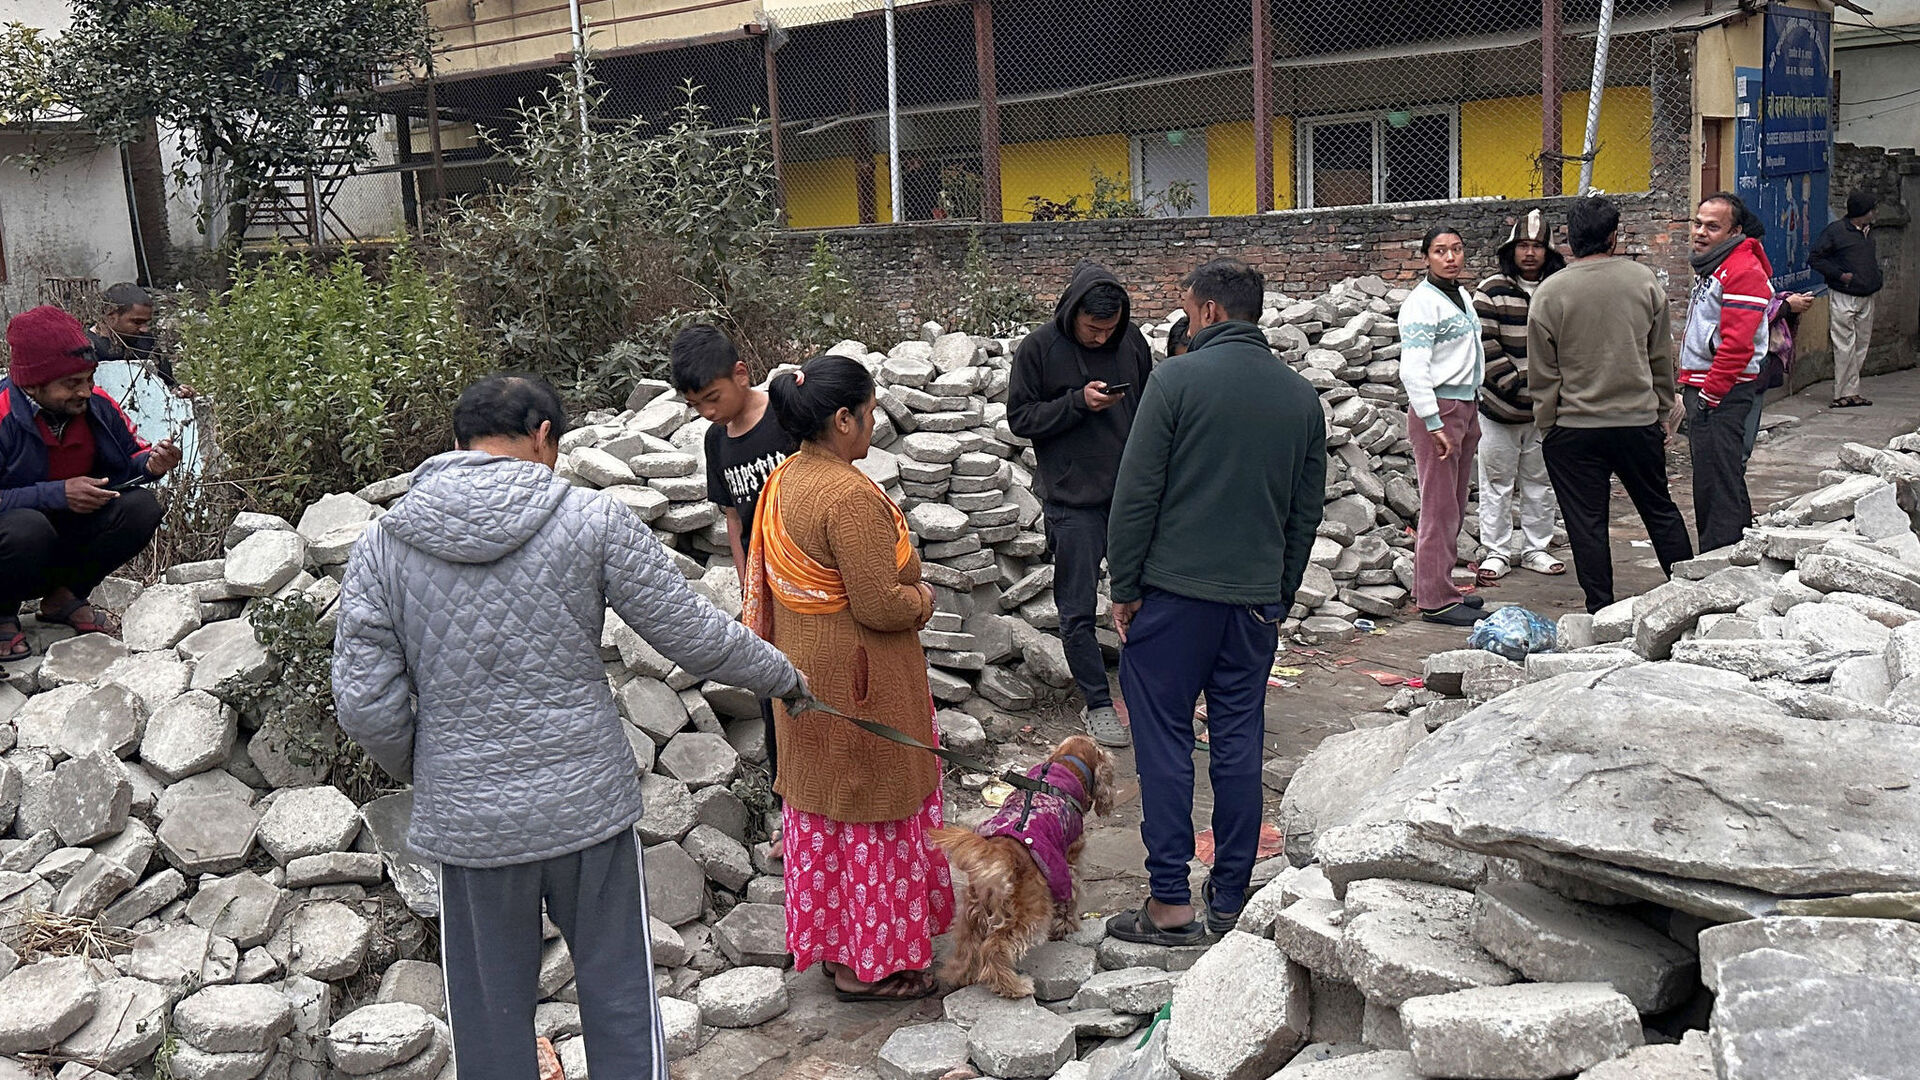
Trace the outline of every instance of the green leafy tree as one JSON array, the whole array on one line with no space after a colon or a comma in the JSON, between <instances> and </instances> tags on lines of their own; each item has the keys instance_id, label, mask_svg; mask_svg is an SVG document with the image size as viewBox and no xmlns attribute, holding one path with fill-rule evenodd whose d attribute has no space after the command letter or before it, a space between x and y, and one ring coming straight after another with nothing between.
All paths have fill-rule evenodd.
<instances>
[{"instance_id":1,"label":"green leafy tree","mask_svg":"<svg viewBox=\"0 0 1920 1080\"><path fill-rule=\"evenodd\" d=\"M416 0L74 0L72 27L53 45L52 90L101 137L112 142L135 142L151 120L176 133L183 158L197 162L208 185L202 216L236 211L274 175L306 170L343 152L355 160L367 160L376 116L371 107L376 72L395 63L425 63L428 46L427 24Z\"/></svg>"},{"instance_id":2,"label":"green leafy tree","mask_svg":"<svg viewBox=\"0 0 1920 1080\"><path fill-rule=\"evenodd\" d=\"M444 230L444 248L474 319L510 365L544 374L582 404L602 404L623 394L635 378L658 373L672 333L694 321L716 321L731 329L750 361L763 366L790 350L791 327L769 312L776 299L768 258L778 221L772 163L760 138L716 133L691 83L664 130L637 119L579 121L597 112L604 92L592 79L561 75L536 103L517 113L513 132L486 132L487 143L512 166L515 183L498 193L465 201Z\"/></svg>"},{"instance_id":3,"label":"green leafy tree","mask_svg":"<svg viewBox=\"0 0 1920 1080\"><path fill-rule=\"evenodd\" d=\"M51 41L40 29L13 22L0 25L0 124L29 124L55 110L61 101L53 86L53 51Z\"/></svg>"}]
</instances>

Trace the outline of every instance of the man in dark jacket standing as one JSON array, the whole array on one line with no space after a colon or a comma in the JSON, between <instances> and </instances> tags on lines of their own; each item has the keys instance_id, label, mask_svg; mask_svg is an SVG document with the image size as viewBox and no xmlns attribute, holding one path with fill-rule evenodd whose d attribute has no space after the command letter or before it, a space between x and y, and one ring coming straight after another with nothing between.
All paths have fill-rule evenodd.
<instances>
[{"instance_id":1,"label":"man in dark jacket standing","mask_svg":"<svg viewBox=\"0 0 1920 1080\"><path fill-rule=\"evenodd\" d=\"M1186 279L1184 305L1193 334L1190 352L1162 364L1143 399L1119 470L1108 543L1114 613L1123 642L1119 679L1133 718L1151 899L1138 910L1117 915L1108 924L1112 936L1138 943L1192 945L1232 929L1244 904L1260 831L1265 692L1280 629L1308 564L1325 497L1326 431L1319 398L1308 382L1276 357L1257 324L1264 291L1264 276L1243 262L1224 258L1204 265ZM1197 921L1187 879L1195 844L1192 823L1194 700L1204 690L1207 698L1216 862L1203 894L1206 922Z\"/></svg>"},{"instance_id":2,"label":"man in dark jacket standing","mask_svg":"<svg viewBox=\"0 0 1920 1080\"><path fill-rule=\"evenodd\" d=\"M82 633L111 631L112 626L89 605L88 595L108 574L148 546L164 514L156 496L140 486L167 474L182 458L170 440L151 447L141 441L115 400L92 384L97 359L79 320L55 306L42 306L13 317L5 331L10 353L9 376L0 379L0 661L21 660L32 654L18 613L22 601L40 596L39 622L65 624Z\"/></svg>"},{"instance_id":3,"label":"man in dark jacket standing","mask_svg":"<svg viewBox=\"0 0 1920 1080\"><path fill-rule=\"evenodd\" d=\"M1830 290L1830 332L1835 375L1832 406L1838 408L1869 406L1873 403L1859 394L1860 378L1869 347L1874 311L1874 296L1884 286L1872 232L1877 200L1870 191L1856 190L1849 194L1846 218L1831 222L1818 238L1809 256L1810 266L1823 275Z\"/></svg>"},{"instance_id":4,"label":"man in dark jacket standing","mask_svg":"<svg viewBox=\"0 0 1920 1080\"><path fill-rule=\"evenodd\" d=\"M1109 270L1090 261L1082 263L1058 303L1053 322L1028 334L1016 353L1010 377L1008 423L1014 434L1033 442L1038 465L1038 486L1055 563L1054 594L1066 658L1085 705L1083 717L1088 732L1103 746L1128 746L1128 733L1112 704L1105 663L1096 639L1094 625L1100 565L1106 554L1109 506L1114 496L1116 475L1134 415L1152 369L1152 353L1144 337L1130 320L1130 298Z\"/></svg>"}]
</instances>

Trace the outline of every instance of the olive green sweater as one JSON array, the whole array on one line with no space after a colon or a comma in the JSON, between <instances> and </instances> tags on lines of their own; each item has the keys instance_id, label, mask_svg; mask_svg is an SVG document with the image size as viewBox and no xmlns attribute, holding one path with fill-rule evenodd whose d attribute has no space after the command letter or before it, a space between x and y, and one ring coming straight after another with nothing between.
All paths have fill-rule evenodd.
<instances>
[{"instance_id":1,"label":"olive green sweater","mask_svg":"<svg viewBox=\"0 0 1920 1080\"><path fill-rule=\"evenodd\" d=\"M1304 573L1323 512L1326 462L1325 420L1318 397L1308 382L1275 355L1258 327L1242 321L1210 326L1195 336L1189 353L1159 364L1142 398L1121 462L1110 512L1108 556L1114 602L1138 601L1147 587L1201 600L1238 604L1291 604Z\"/></svg>"},{"instance_id":2,"label":"olive green sweater","mask_svg":"<svg viewBox=\"0 0 1920 1080\"><path fill-rule=\"evenodd\" d=\"M1537 428L1544 433L1557 425L1570 428L1645 427L1669 413L1676 393L1667 294L1652 269L1624 257L1577 260L1545 280L1535 289L1528 315L1527 383Z\"/></svg>"}]
</instances>

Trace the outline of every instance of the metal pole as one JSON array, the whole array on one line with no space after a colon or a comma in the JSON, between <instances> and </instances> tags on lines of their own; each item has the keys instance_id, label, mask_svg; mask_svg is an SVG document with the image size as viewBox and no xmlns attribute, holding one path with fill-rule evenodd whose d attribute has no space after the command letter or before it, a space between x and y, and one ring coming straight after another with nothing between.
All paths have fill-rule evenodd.
<instances>
[{"instance_id":1,"label":"metal pole","mask_svg":"<svg viewBox=\"0 0 1920 1080\"><path fill-rule=\"evenodd\" d=\"M1252 0L1253 106L1255 213L1265 214L1273 209L1274 191L1272 140L1272 98L1271 87L1272 71L1269 41L1269 21L1268 0Z\"/></svg>"},{"instance_id":2,"label":"metal pole","mask_svg":"<svg viewBox=\"0 0 1920 1080\"><path fill-rule=\"evenodd\" d=\"M437 81L429 61L426 90L426 109L428 114L429 142L435 193L434 212L438 214L444 211L447 190L437 93Z\"/></svg>"},{"instance_id":3,"label":"metal pole","mask_svg":"<svg viewBox=\"0 0 1920 1080\"><path fill-rule=\"evenodd\" d=\"M769 145L773 161L777 204L784 215L787 204L782 139L776 32L770 25L763 36L764 63L767 89L770 140Z\"/></svg>"},{"instance_id":4,"label":"metal pole","mask_svg":"<svg viewBox=\"0 0 1920 1080\"><path fill-rule=\"evenodd\" d=\"M1614 0L1602 0L1596 42L1582 154L1579 191L1583 195L1590 193L1594 166L1593 157L1596 151L1597 134L1606 75L1611 28L1614 11Z\"/></svg>"},{"instance_id":5,"label":"metal pole","mask_svg":"<svg viewBox=\"0 0 1920 1080\"><path fill-rule=\"evenodd\" d=\"M589 134L589 125L586 80L587 76L585 31L580 0L569 0L572 39L573 61L577 94L580 102L579 125L583 136Z\"/></svg>"},{"instance_id":6,"label":"metal pole","mask_svg":"<svg viewBox=\"0 0 1920 1080\"><path fill-rule=\"evenodd\" d=\"M152 284L151 274L136 193L131 157L126 143L121 143L119 147L123 173L123 180L133 235L137 285L148 286Z\"/></svg>"},{"instance_id":7,"label":"metal pole","mask_svg":"<svg viewBox=\"0 0 1920 1080\"><path fill-rule=\"evenodd\" d=\"M889 166L892 222L898 223L904 220L900 155L899 150L899 125L895 20L895 0L885 0L884 18L885 28L887 71Z\"/></svg>"},{"instance_id":8,"label":"metal pole","mask_svg":"<svg viewBox=\"0 0 1920 1080\"><path fill-rule=\"evenodd\" d=\"M1562 108L1558 71L1558 64L1561 33L1561 0L1542 0L1542 70L1541 87L1543 114L1542 137L1542 195L1560 196L1563 184L1562 164L1559 158L1562 140Z\"/></svg>"},{"instance_id":9,"label":"metal pole","mask_svg":"<svg viewBox=\"0 0 1920 1080\"><path fill-rule=\"evenodd\" d=\"M976 64L980 98L980 147L982 166L981 220L986 223L1003 221L1000 148L1000 121L996 71L992 0L974 0L973 8L975 28Z\"/></svg>"}]
</instances>

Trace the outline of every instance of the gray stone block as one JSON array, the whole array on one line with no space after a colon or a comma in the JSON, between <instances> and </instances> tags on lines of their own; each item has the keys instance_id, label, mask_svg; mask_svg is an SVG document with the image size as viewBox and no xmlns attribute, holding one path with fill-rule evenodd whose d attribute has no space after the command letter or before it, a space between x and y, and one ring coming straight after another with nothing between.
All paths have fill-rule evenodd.
<instances>
[{"instance_id":1,"label":"gray stone block","mask_svg":"<svg viewBox=\"0 0 1920 1080\"><path fill-rule=\"evenodd\" d=\"M1567 1076L1621 1055L1644 1042L1638 1014L1627 997L1603 985L1587 983L1531 984L1480 988L1409 1000L1400 1007L1401 1018L1416 1068L1424 1075L1541 1078Z\"/></svg>"},{"instance_id":2,"label":"gray stone block","mask_svg":"<svg viewBox=\"0 0 1920 1080\"><path fill-rule=\"evenodd\" d=\"M1027 1003L994 1017L991 1023L976 1023L968 1033L970 1060L986 1075L1007 1079L1049 1077L1074 1057L1075 1039L1073 1027L1055 1013Z\"/></svg>"},{"instance_id":3,"label":"gray stone block","mask_svg":"<svg viewBox=\"0 0 1920 1080\"><path fill-rule=\"evenodd\" d=\"M344 794L331 785L280 790L259 820L258 837L261 846L283 866L298 858L347 850L363 825L359 808Z\"/></svg>"},{"instance_id":4,"label":"gray stone block","mask_svg":"<svg viewBox=\"0 0 1920 1080\"><path fill-rule=\"evenodd\" d=\"M1189 1080L1257 1080L1270 1075L1305 1043L1309 1026L1307 970L1292 963L1269 941L1236 931L1226 935L1181 980L1175 991L1167 1045L1168 1062Z\"/></svg>"},{"instance_id":5,"label":"gray stone block","mask_svg":"<svg viewBox=\"0 0 1920 1080\"><path fill-rule=\"evenodd\" d=\"M0 981L0 1000L7 1004L0 1012L0 1052L9 1054L49 1050L82 1028L93 1017L100 994L98 976L85 957L72 956L48 959L17 968Z\"/></svg>"},{"instance_id":6,"label":"gray stone block","mask_svg":"<svg viewBox=\"0 0 1920 1080\"><path fill-rule=\"evenodd\" d=\"M284 994L267 986L253 985L223 985L207 987L188 996L175 1007L171 1023L179 1036L201 1050L213 1053L235 1053L271 1050L281 1037L294 1029L293 1005Z\"/></svg>"},{"instance_id":7,"label":"gray stone block","mask_svg":"<svg viewBox=\"0 0 1920 1080\"><path fill-rule=\"evenodd\" d=\"M935 1022L899 1028L890 1035L877 1054L875 1066L882 1080L939 1080L967 1064L969 1049L968 1033L965 1029L948 1022Z\"/></svg>"},{"instance_id":8,"label":"gray stone block","mask_svg":"<svg viewBox=\"0 0 1920 1080\"><path fill-rule=\"evenodd\" d=\"M1473 926L1474 938L1494 956L1533 981L1601 983L1626 995L1641 1013L1660 1013L1683 1002L1697 984L1698 964L1691 952L1646 924L1620 912L1559 897L1539 886L1518 882L1498 882L1481 886Z\"/></svg>"},{"instance_id":9,"label":"gray stone block","mask_svg":"<svg viewBox=\"0 0 1920 1080\"><path fill-rule=\"evenodd\" d=\"M703 979L695 991L694 1002L699 1006L703 1021L710 1026L722 1028L752 1027L765 1022L787 1011L790 1001L781 970L776 967L737 967Z\"/></svg>"}]
</instances>

